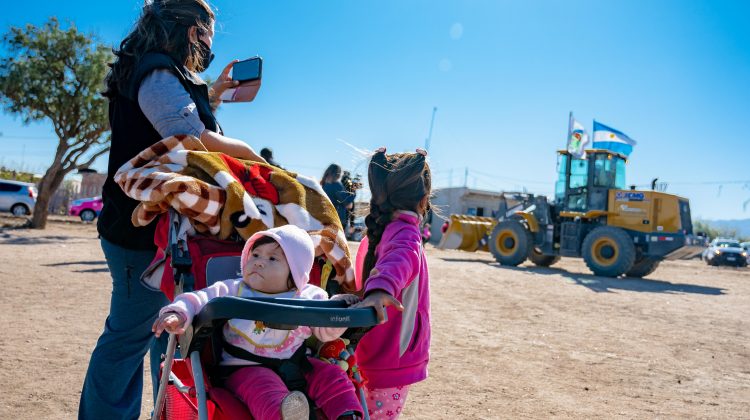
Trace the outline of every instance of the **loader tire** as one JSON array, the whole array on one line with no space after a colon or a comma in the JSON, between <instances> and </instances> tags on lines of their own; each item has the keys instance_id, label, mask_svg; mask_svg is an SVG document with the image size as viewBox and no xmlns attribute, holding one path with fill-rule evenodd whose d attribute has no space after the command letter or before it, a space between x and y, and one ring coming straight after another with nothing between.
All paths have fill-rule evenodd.
<instances>
[{"instance_id":1,"label":"loader tire","mask_svg":"<svg viewBox=\"0 0 750 420\"><path fill-rule=\"evenodd\" d=\"M634 263L630 270L626 271L626 276L630 277L634 277L641 278L653 273L658 266L661 260L647 257L644 257Z\"/></svg>"},{"instance_id":2,"label":"loader tire","mask_svg":"<svg viewBox=\"0 0 750 420\"><path fill-rule=\"evenodd\" d=\"M609 277L617 277L627 272L632 268L635 261L636 250L631 237L624 231L618 228L607 226L601 226L592 230L584 239L582 249L583 258L589 268L595 275Z\"/></svg>"},{"instance_id":3,"label":"loader tire","mask_svg":"<svg viewBox=\"0 0 750 420\"><path fill-rule=\"evenodd\" d=\"M530 261L536 265L542 267L548 267L556 263L560 260L560 256L554 255L545 255L537 251L536 248L532 248L531 253L530 251L529 257Z\"/></svg>"},{"instance_id":4,"label":"loader tire","mask_svg":"<svg viewBox=\"0 0 750 420\"><path fill-rule=\"evenodd\" d=\"M505 220L497 224L490 235L489 248L494 257L501 265L516 266L522 263L527 259L532 247L532 238L530 232L519 222L515 220Z\"/></svg>"}]
</instances>

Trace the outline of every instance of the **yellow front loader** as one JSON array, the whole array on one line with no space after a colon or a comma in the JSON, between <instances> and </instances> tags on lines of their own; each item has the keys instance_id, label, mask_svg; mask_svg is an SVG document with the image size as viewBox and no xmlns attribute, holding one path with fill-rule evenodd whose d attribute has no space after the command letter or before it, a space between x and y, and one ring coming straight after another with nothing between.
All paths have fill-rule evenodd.
<instances>
[{"instance_id":1,"label":"yellow front loader","mask_svg":"<svg viewBox=\"0 0 750 420\"><path fill-rule=\"evenodd\" d=\"M605 150L587 150L586 158L575 158L566 151L558 151L558 177L555 190L555 201L549 202L545 196L524 195L521 199L521 205L509 210L506 200L502 199L497 219L452 215L448 229L438 247L446 249L459 249L472 252L478 249L488 249L500 264L515 266L529 259L536 265L547 266L554 264L562 256L583 258L590 269L597 275L616 277L622 275L642 277L653 272L661 261L667 258L689 258L702 251L702 247L692 245L692 224L688 199L656 191L640 191L625 188L625 156Z\"/></svg>"}]
</instances>

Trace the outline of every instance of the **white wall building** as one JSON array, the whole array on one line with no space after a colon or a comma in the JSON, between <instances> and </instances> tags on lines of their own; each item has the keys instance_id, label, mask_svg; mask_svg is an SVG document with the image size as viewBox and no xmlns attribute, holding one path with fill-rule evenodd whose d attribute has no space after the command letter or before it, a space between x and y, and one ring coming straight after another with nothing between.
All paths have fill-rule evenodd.
<instances>
[{"instance_id":1,"label":"white wall building","mask_svg":"<svg viewBox=\"0 0 750 420\"><path fill-rule=\"evenodd\" d=\"M455 187L451 188L443 188L434 190L431 203L434 210L430 230L432 235L431 240L432 243L438 243L442 236L441 227L445 220L449 219L451 214L460 214L490 217L494 217L500 205L500 198L503 192L498 192L474 189L463 187Z\"/></svg>"}]
</instances>

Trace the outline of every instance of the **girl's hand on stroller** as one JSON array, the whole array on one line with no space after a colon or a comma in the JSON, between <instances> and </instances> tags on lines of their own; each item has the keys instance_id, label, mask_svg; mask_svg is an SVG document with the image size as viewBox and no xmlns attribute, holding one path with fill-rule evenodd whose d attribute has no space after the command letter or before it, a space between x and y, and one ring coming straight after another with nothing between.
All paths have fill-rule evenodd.
<instances>
[{"instance_id":1,"label":"girl's hand on stroller","mask_svg":"<svg viewBox=\"0 0 750 420\"><path fill-rule=\"evenodd\" d=\"M182 334L185 330L184 325L186 320L182 314L175 312L165 312L157 318L152 327L152 331L154 332L156 337L159 337L163 331L174 334Z\"/></svg>"},{"instance_id":2,"label":"girl's hand on stroller","mask_svg":"<svg viewBox=\"0 0 750 420\"><path fill-rule=\"evenodd\" d=\"M363 301L351 307L354 308L358 308L373 307L376 311L379 324L385 323L387 319L385 307L390 306L394 306L399 311L403 311L403 306L397 299L387 292L383 290L375 290L367 295Z\"/></svg>"},{"instance_id":3,"label":"girl's hand on stroller","mask_svg":"<svg viewBox=\"0 0 750 420\"><path fill-rule=\"evenodd\" d=\"M331 297L330 300L341 300L346 302L348 307L357 304L360 300L358 296L351 294L339 294Z\"/></svg>"}]
</instances>

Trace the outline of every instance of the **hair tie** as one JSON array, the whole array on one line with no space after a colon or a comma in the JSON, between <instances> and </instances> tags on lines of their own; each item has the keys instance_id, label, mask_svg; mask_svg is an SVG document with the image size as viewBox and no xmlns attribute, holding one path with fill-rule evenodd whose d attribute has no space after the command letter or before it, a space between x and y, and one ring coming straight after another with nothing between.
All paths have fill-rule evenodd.
<instances>
[{"instance_id":1,"label":"hair tie","mask_svg":"<svg viewBox=\"0 0 750 420\"><path fill-rule=\"evenodd\" d=\"M387 158L385 154L385 152L377 152L372 156L371 160L371 164L374 163L376 167L378 167L384 170L388 170L387 166L388 164Z\"/></svg>"}]
</instances>

